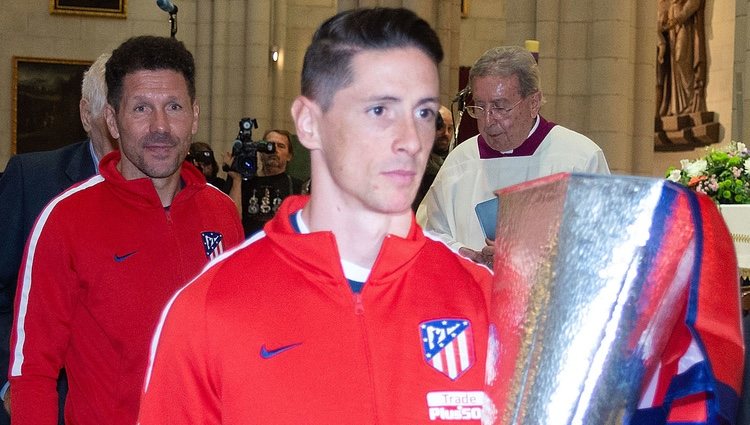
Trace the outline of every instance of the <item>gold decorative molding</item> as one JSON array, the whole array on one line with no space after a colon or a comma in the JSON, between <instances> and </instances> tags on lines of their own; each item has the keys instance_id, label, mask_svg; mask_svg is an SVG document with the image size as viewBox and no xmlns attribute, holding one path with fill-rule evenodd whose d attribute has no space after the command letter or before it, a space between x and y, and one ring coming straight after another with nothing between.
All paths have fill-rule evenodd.
<instances>
[{"instance_id":1,"label":"gold decorative molding","mask_svg":"<svg viewBox=\"0 0 750 425\"><path fill-rule=\"evenodd\" d=\"M49 10L51 14L87 15L90 16L116 18L125 19L127 12L127 0L50 0Z\"/></svg>"},{"instance_id":2,"label":"gold decorative molding","mask_svg":"<svg viewBox=\"0 0 750 425\"><path fill-rule=\"evenodd\" d=\"M734 242L741 243L745 243L750 244L750 235L738 233L731 233L731 236Z\"/></svg>"}]
</instances>

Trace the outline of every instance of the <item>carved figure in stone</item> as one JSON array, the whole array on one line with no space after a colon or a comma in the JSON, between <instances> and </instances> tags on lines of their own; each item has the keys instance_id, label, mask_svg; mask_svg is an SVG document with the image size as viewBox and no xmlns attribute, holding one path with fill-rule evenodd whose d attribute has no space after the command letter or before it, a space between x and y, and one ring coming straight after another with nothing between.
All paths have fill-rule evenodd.
<instances>
[{"instance_id":1,"label":"carved figure in stone","mask_svg":"<svg viewBox=\"0 0 750 425\"><path fill-rule=\"evenodd\" d=\"M658 14L659 42L657 46L657 90L661 89L657 96L659 116L688 114L694 112L706 111L705 95L706 75L706 58L704 16L704 0L658 0Z\"/></svg>"},{"instance_id":2,"label":"carved figure in stone","mask_svg":"<svg viewBox=\"0 0 750 425\"><path fill-rule=\"evenodd\" d=\"M671 90L670 81L670 60L669 56L670 52L668 37L668 13L671 0L657 0L657 53L656 76L656 112L658 117L665 116L669 113L670 92Z\"/></svg>"}]
</instances>

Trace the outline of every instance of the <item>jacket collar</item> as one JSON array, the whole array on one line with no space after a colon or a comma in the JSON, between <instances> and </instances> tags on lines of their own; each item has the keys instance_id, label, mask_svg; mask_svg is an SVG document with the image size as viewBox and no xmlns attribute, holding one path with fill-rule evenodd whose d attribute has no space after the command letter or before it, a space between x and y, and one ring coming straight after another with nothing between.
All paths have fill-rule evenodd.
<instances>
[{"instance_id":1,"label":"jacket collar","mask_svg":"<svg viewBox=\"0 0 750 425\"><path fill-rule=\"evenodd\" d=\"M128 199L143 205L162 208L161 201L152 182L149 178L142 178L131 180L126 180L117 168L121 158L121 153L118 149L104 156L100 162L100 173L105 179L109 183L119 192L127 196ZM202 173L192 165L183 160L180 171L180 175L182 187L175 197L173 201L172 205L190 197L197 192L206 186L206 180Z\"/></svg>"},{"instance_id":2,"label":"jacket collar","mask_svg":"<svg viewBox=\"0 0 750 425\"><path fill-rule=\"evenodd\" d=\"M320 231L307 234L299 234L292 225L293 215L307 204L309 196L292 195L286 198L275 216L264 229L274 248L279 250L282 258L288 259L293 266L298 267L313 279L318 276L328 281L345 281L339 253L334 234L329 231ZM408 271L425 244L426 238L412 215L412 223L408 234L403 238L393 235L386 235L370 274L368 284L376 285L388 283L399 279ZM308 273L311 269L315 273Z\"/></svg>"}]
</instances>

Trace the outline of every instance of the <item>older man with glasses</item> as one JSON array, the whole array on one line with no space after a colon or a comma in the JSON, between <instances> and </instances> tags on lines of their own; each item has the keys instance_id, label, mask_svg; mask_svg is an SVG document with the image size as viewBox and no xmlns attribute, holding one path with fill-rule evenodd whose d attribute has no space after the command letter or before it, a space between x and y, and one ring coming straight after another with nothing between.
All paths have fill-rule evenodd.
<instances>
[{"instance_id":1,"label":"older man with glasses","mask_svg":"<svg viewBox=\"0 0 750 425\"><path fill-rule=\"evenodd\" d=\"M533 56L522 47L495 47L484 53L474 64L469 75L469 83L474 103L466 108L466 112L477 121L479 134L460 144L449 154L417 211L417 221L428 231L434 234L465 257L491 266L494 254L493 241L488 238L493 232L485 233L475 212L476 205L495 198L493 192L498 189L558 172L576 172L609 173L608 165L601 149L587 137L546 120L538 114L543 101L539 69Z\"/></svg>"}]
</instances>

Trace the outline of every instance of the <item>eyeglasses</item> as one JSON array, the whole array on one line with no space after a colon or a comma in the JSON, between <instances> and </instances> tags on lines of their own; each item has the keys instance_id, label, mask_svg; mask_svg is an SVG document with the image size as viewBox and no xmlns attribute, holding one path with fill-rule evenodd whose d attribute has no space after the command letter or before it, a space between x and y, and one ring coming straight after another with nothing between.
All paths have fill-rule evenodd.
<instances>
[{"instance_id":1,"label":"eyeglasses","mask_svg":"<svg viewBox=\"0 0 750 425\"><path fill-rule=\"evenodd\" d=\"M512 110L522 102L526 98L522 98L512 106L508 108L499 107L495 106L490 106L488 110L488 108L474 105L465 107L466 112L473 118L478 119L484 119L487 113L491 118L504 118L508 116Z\"/></svg>"}]
</instances>

